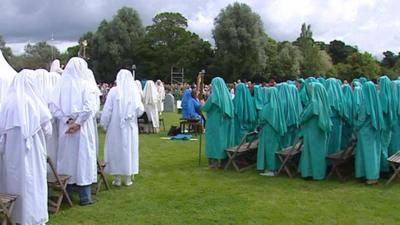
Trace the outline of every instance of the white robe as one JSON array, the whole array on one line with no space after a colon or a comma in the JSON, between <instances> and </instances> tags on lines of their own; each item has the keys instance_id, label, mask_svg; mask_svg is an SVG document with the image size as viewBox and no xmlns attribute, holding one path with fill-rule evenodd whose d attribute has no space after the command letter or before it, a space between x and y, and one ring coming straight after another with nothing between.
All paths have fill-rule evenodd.
<instances>
[{"instance_id":1,"label":"white robe","mask_svg":"<svg viewBox=\"0 0 400 225\"><path fill-rule=\"evenodd\" d=\"M0 109L3 102L6 98L7 93L10 85L16 73L16 72L7 62L2 54L1 49L0 52ZM4 171L3 167L4 163L2 162L2 158L0 154L0 192L4 189L3 187L4 181L3 183L1 179L3 176L3 171Z\"/></svg>"},{"instance_id":2,"label":"white robe","mask_svg":"<svg viewBox=\"0 0 400 225\"><path fill-rule=\"evenodd\" d=\"M50 108L53 114L59 121L59 133L57 157L57 173L70 175L69 184L76 184L80 186L84 186L89 185L97 181L96 148L96 129L94 121L97 93L93 85L93 80L90 76L87 64L83 59L76 57L72 57L68 62L62 75L60 80L54 90L53 96L50 99ZM72 134L66 134L68 127L67 123L68 119L73 119L76 123L80 125L80 129L76 132Z\"/></svg>"},{"instance_id":3,"label":"white robe","mask_svg":"<svg viewBox=\"0 0 400 225\"><path fill-rule=\"evenodd\" d=\"M94 124L94 114L91 106L97 95L89 89L83 93L83 103L86 110L76 115L64 115L60 109L52 108L53 115L59 120L59 128L58 130L59 134L57 156L57 172L60 174L70 175L71 177L68 184L76 184L80 186L85 186L97 182L97 169L96 160L97 162L96 131L97 128ZM81 125L80 130L72 134L66 134L68 127L66 123L69 118L75 118L77 123Z\"/></svg>"},{"instance_id":4,"label":"white robe","mask_svg":"<svg viewBox=\"0 0 400 225\"><path fill-rule=\"evenodd\" d=\"M36 225L48 222L47 191L47 168L46 155L45 138L44 133L51 134L51 123L48 123L32 137L32 145L31 149L27 149L26 144L19 127L14 128L7 131L1 144L0 150L3 154L5 166L5 176L3 180L5 181L5 192L17 194L18 198L12 216L15 222L24 225Z\"/></svg>"},{"instance_id":5,"label":"white robe","mask_svg":"<svg viewBox=\"0 0 400 225\"><path fill-rule=\"evenodd\" d=\"M116 88L112 88L109 93L105 104L101 118L101 124L107 131L105 139L105 162L107 163L106 172L112 175L122 175L131 176L139 173L139 139L137 119L139 117L143 114L144 108L140 100L137 102L138 106L136 113L131 119L129 123L125 126L121 126L121 115L117 98Z\"/></svg>"},{"instance_id":6,"label":"white robe","mask_svg":"<svg viewBox=\"0 0 400 225\"><path fill-rule=\"evenodd\" d=\"M148 120L152 122L153 127L158 131L159 127L159 114L157 105L158 103L158 93L155 85L153 81L149 80L148 82L147 80L143 93L144 97L143 98L144 107Z\"/></svg>"},{"instance_id":7,"label":"white robe","mask_svg":"<svg viewBox=\"0 0 400 225\"><path fill-rule=\"evenodd\" d=\"M165 90L163 85L159 85L157 84L158 100L157 105L157 109L160 114L164 111L164 106L165 94Z\"/></svg>"},{"instance_id":8,"label":"white robe","mask_svg":"<svg viewBox=\"0 0 400 225\"><path fill-rule=\"evenodd\" d=\"M7 193L14 193L19 196L16 203L12 216L13 220L18 223L24 225L33 225L46 223L48 221L47 202L47 182L45 134L50 135L52 130L50 121L51 117L50 113L46 105L42 100L33 84L34 71L30 70L22 70L14 79L7 93L7 98L4 102L3 107L0 111L0 141L0 154L3 159L3 177L0 179L3 184L3 191Z\"/></svg>"}]
</instances>

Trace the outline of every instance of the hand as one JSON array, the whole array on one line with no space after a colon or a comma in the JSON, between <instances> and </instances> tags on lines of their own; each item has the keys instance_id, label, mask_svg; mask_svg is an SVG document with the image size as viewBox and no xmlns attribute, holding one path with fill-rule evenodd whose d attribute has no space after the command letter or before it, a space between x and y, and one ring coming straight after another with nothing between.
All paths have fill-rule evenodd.
<instances>
[{"instance_id":1,"label":"hand","mask_svg":"<svg viewBox=\"0 0 400 225\"><path fill-rule=\"evenodd\" d=\"M78 130L79 132L80 126L80 125L74 122L70 124L69 124L68 128L66 132L68 134L72 134L77 132Z\"/></svg>"}]
</instances>

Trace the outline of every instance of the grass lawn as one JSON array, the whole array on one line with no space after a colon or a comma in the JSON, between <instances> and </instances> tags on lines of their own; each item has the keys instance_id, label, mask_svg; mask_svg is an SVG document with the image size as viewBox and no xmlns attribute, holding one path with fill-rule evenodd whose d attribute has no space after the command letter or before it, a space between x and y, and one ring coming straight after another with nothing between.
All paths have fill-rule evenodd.
<instances>
[{"instance_id":1,"label":"grass lawn","mask_svg":"<svg viewBox=\"0 0 400 225\"><path fill-rule=\"evenodd\" d=\"M382 185L384 181L377 187L369 187L355 179L342 183L334 179L327 181L311 181L298 178L290 179L285 175L270 178L259 176L255 169L242 173L238 173L233 170L228 171L208 169L206 160L203 153L202 166L198 166L198 141L173 141L160 139L160 135L145 135L140 135L140 174L135 177L134 185L130 187L112 187L112 191L101 191L95 198L99 201L94 205L81 207L76 204L73 208L64 208L59 214L50 216L50 224L165 224L275 224L319 224L323 225L338 224L360 225L377 224L400 224L399 202L400 198L400 182L395 182L388 189ZM164 113L166 128L178 123L179 114L171 113ZM104 142L104 134L101 132L101 141ZM109 177L110 183L113 178Z\"/></svg>"}]
</instances>

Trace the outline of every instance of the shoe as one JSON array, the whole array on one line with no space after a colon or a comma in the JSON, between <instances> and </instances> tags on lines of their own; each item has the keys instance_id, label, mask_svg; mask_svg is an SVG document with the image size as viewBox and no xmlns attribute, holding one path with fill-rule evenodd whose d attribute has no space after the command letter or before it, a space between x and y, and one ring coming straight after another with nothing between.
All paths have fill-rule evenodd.
<instances>
[{"instance_id":1,"label":"shoe","mask_svg":"<svg viewBox=\"0 0 400 225\"><path fill-rule=\"evenodd\" d=\"M115 176L115 178L113 182L112 183L113 186L120 187L121 185L121 180L120 176Z\"/></svg>"},{"instance_id":2,"label":"shoe","mask_svg":"<svg viewBox=\"0 0 400 225\"><path fill-rule=\"evenodd\" d=\"M133 184L131 176L126 176L125 179L125 186L131 186Z\"/></svg>"},{"instance_id":3,"label":"shoe","mask_svg":"<svg viewBox=\"0 0 400 225\"><path fill-rule=\"evenodd\" d=\"M91 201L84 202L80 202L79 205L82 206L92 205L93 204L97 202L95 200L91 200Z\"/></svg>"},{"instance_id":4,"label":"shoe","mask_svg":"<svg viewBox=\"0 0 400 225\"><path fill-rule=\"evenodd\" d=\"M259 174L262 176L274 177L275 175L276 174L272 171L266 171L262 173Z\"/></svg>"},{"instance_id":5,"label":"shoe","mask_svg":"<svg viewBox=\"0 0 400 225\"><path fill-rule=\"evenodd\" d=\"M375 186L379 184L377 180L367 180L366 183L368 185Z\"/></svg>"}]
</instances>

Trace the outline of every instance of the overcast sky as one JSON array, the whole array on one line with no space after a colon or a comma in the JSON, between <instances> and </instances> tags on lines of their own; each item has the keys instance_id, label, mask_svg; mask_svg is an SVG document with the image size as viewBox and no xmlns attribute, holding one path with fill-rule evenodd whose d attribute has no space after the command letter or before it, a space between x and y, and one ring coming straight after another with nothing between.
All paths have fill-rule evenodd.
<instances>
[{"instance_id":1,"label":"overcast sky","mask_svg":"<svg viewBox=\"0 0 400 225\"><path fill-rule=\"evenodd\" d=\"M202 38L212 41L213 21L222 8L235 1L221 0L0 0L0 33L15 53L22 53L24 44L45 40L50 41L53 33L54 37L53 43L63 51L68 47L75 44L78 38L86 31L95 31L102 18L109 20L122 5L132 7L138 11L144 25L149 25L152 19L157 13L166 11L181 12L188 20L190 30L199 34ZM327 42L337 39L358 47L361 51L368 51L379 57L384 50L390 50L396 53L400 51L400 0L242 0L241 2L246 3L261 16L267 34L280 41L285 40L292 41L298 37L301 24L305 22L311 24L315 40Z\"/></svg>"}]
</instances>

